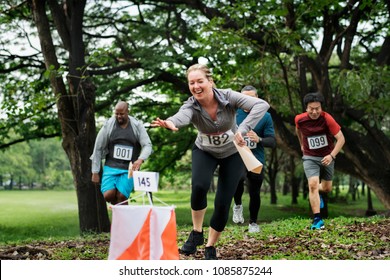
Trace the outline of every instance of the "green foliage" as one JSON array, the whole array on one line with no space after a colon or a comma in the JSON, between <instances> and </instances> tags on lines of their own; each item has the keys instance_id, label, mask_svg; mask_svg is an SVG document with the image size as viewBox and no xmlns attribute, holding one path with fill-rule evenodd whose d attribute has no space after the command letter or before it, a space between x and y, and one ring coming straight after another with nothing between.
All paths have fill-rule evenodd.
<instances>
[{"instance_id":1,"label":"green foliage","mask_svg":"<svg viewBox=\"0 0 390 280\"><path fill-rule=\"evenodd\" d=\"M3 183L8 180L12 180L16 184L25 184L29 185L32 180L34 172L31 164L32 162L31 157L25 157L30 151L30 146L26 143L22 143L11 147L9 150L1 152L0 161L0 173L3 179ZM4 187L10 187L8 185Z\"/></svg>"},{"instance_id":2,"label":"green foliage","mask_svg":"<svg viewBox=\"0 0 390 280\"><path fill-rule=\"evenodd\" d=\"M366 65L361 65L359 70L353 70L342 72L337 78L336 86L343 97L344 101L350 104L354 104L355 108L364 112L363 120L369 121L370 125L384 131L389 135L390 131L389 123L390 101L389 95L390 89L390 72L387 66L385 67L377 69L372 65L364 64Z\"/></svg>"},{"instance_id":3,"label":"green foliage","mask_svg":"<svg viewBox=\"0 0 390 280\"><path fill-rule=\"evenodd\" d=\"M23 79L15 78L11 76L6 76L8 77L0 80L0 82L5 83L6 86L2 87L2 93L0 96L2 100L1 104L0 133L0 141L3 145L14 140L21 139L32 139L38 136L52 135L53 136L59 132L59 122L56 113L54 96L50 94L50 90L46 80Z\"/></svg>"},{"instance_id":4,"label":"green foliage","mask_svg":"<svg viewBox=\"0 0 390 280\"><path fill-rule=\"evenodd\" d=\"M340 26L345 27L349 22L349 14L345 13L346 4L335 1L311 1L291 3L294 10L294 23L286 26L289 4L272 1L236 1L227 6L225 2L207 1L208 5L217 9L221 15L227 16L207 18L197 10L189 8L183 4L172 4L165 1L153 1L159 5L144 5L143 1L135 3L128 1L118 5L117 0L109 3L89 5L85 15L85 26L86 34L98 34L103 36L85 36L86 54L86 68L91 71L97 90L97 101L98 115L107 116L111 114L110 108L115 101L126 98L134 104L142 102L140 113L144 119L154 117L154 107L169 103L175 111L177 107L169 97L164 103L156 104L154 98L141 98L132 90L141 82L156 77L164 71L182 78L185 84L184 70L199 57L206 57L213 68L217 85L238 90L245 84L253 84L262 90L264 97L283 115L288 116L288 112L301 112L297 83L295 58L300 55L305 55L315 58L318 51L315 45L322 27L324 12L341 14ZM13 88L33 89L22 95L31 97L36 104L29 109L30 115L19 111L14 92L10 90L5 95L3 107L10 115L21 117L17 120L4 122L4 126L13 127L22 120L28 120L28 126L18 128L21 135L26 136L29 127L44 128L46 133L60 130L58 122L53 126L56 121L56 110L44 110L42 106L49 104L54 105L54 100L42 100L31 92L43 92L18 80ZM382 2L372 6L369 0L361 4L361 10L373 8L370 18L362 19L371 23L372 28L360 28L359 35L373 51L377 51L381 36L386 35L386 10ZM187 93L167 88L167 81L157 80L147 83L142 91L155 95L178 96L180 100L185 100ZM12 9L2 16L3 23L16 29L15 34L24 35L23 29L8 23L22 21L24 13L28 12L27 6L21 5L16 9ZM47 81L39 79L42 69L33 67L20 70L36 82L44 83L44 96L50 97ZM367 57L358 45L354 50L354 60L358 63ZM21 58L13 60L6 60L7 69L19 65ZM1 38L4 45L11 45L11 41L6 38ZM6 85L10 85L11 78L8 76L3 78ZM67 68L64 63L61 73ZM31 29L31 36L36 33ZM336 74L334 82L338 83ZM382 87L379 81L377 88ZM61 58L65 64L67 59ZM364 75L363 70L358 76Z\"/></svg>"},{"instance_id":5,"label":"green foliage","mask_svg":"<svg viewBox=\"0 0 390 280\"><path fill-rule=\"evenodd\" d=\"M185 72L188 66L204 58L212 69L217 86L239 90L243 85L252 84L260 90L260 96L268 101L282 119L284 124L293 133L293 115L302 111L301 96L306 90L316 90L318 86L330 87L329 104L339 113L343 126L363 134L372 135L370 128L379 128L389 135L389 71L387 67L378 66L377 59L385 37L389 34L389 19L387 2L360 1L353 6L334 0L320 0L320 1L255 1L255 0L226 1L203 1L206 6L199 11L196 5L176 4L170 1L101 1L87 4L83 20L83 44L85 46L85 66L82 66L83 76L87 73L96 87L96 118L111 116L113 105L119 100L126 100L132 105L132 114L144 121L147 127L155 117L165 118L174 114L189 95ZM37 32L30 19L32 18L28 4L10 5L15 1L0 4L4 11L0 15L1 30L8 30L0 36L0 82L3 86L0 93L0 149L17 141L59 135L61 132L55 96L49 85L48 76L54 74L65 82L71 56L56 32L52 33L60 68L56 72L52 66L47 71L39 48L36 43ZM163 173L163 186L183 186L188 180L180 171L188 172L187 151L191 148L197 130L189 126L176 132L147 128L152 138L154 153L143 168ZM353 36L350 54L348 49L343 49L350 37L347 37L347 31L352 31L352 15L361 15L356 33L348 33L348 36ZM353 119L348 114L351 109L361 111L361 119ZM70 177L69 174L60 176L47 172L53 179L51 182ZM386 147L388 139L373 147ZM329 84L322 84L329 73ZM283 143L291 149L292 143ZM315 73L321 72L320 77L314 77ZM343 57L349 58L341 65ZM371 125L362 125L365 120ZM50 20L53 15L47 13Z\"/></svg>"},{"instance_id":6,"label":"green foliage","mask_svg":"<svg viewBox=\"0 0 390 280\"><path fill-rule=\"evenodd\" d=\"M36 140L20 143L12 146L7 150L1 152L0 163L0 173L3 179L3 184L8 180L13 178L15 187L33 188L34 187L53 188L74 189L73 182L73 178L70 169L69 162L61 146L59 139L53 138L44 140ZM8 188L5 184L3 187Z\"/></svg>"}]
</instances>

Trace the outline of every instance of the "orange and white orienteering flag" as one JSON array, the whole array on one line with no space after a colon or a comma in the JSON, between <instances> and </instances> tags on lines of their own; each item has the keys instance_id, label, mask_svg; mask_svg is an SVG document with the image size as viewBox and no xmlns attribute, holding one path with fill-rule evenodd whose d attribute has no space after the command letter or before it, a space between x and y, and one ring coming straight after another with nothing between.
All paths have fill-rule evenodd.
<instances>
[{"instance_id":1,"label":"orange and white orienteering flag","mask_svg":"<svg viewBox=\"0 0 390 280\"><path fill-rule=\"evenodd\" d=\"M169 206L160 207L143 205L142 206L112 205L112 218L110 243L108 260L179 260L179 254L177 245L176 220L174 208Z\"/></svg>"}]
</instances>

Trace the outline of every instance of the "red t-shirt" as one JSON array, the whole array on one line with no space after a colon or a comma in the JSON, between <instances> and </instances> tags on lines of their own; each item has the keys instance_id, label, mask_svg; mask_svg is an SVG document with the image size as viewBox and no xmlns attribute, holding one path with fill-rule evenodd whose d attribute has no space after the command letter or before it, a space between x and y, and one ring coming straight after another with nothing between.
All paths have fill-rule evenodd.
<instances>
[{"instance_id":1,"label":"red t-shirt","mask_svg":"<svg viewBox=\"0 0 390 280\"><path fill-rule=\"evenodd\" d=\"M301 131L302 135L302 142L304 149L303 154L310 156L323 157L330 154L334 147L334 136L340 131L341 127L334 119L331 115L325 112L322 112L319 118L314 120L310 118L308 113L306 112L301 114L300 114L295 117L295 124L297 128Z\"/></svg>"}]
</instances>

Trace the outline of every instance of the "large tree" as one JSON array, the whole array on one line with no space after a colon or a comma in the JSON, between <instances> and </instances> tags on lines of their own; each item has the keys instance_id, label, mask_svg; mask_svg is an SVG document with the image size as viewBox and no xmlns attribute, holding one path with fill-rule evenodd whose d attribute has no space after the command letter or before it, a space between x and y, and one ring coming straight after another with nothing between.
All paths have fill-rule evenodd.
<instances>
[{"instance_id":1,"label":"large tree","mask_svg":"<svg viewBox=\"0 0 390 280\"><path fill-rule=\"evenodd\" d=\"M83 26L85 1L67 1L61 5L56 1L39 1L33 0L24 2L22 6L11 6L3 16L3 22L7 20L11 22L17 14L19 21L29 19L31 24L26 28L25 33L29 31L38 37L40 46L32 45L35 49L40 50L38 55L30 55L30 60L17 57L12 61L8 62L2 71L12 70L20 68L28 69L20 72L19 76L29 81L24 85L33 85L32 96L38 96L43 93L43 101L26 94L17 79L8 79L12 82L3 97L6 104L13 100L13 106L6 107L9 113L21 113L11 119L11 122L20 121L15 126L9 127L19 133L19 137L26 139L37 137L49 137L60 132L55 128L56 124L60 124L63 147L69 159L77 193L80 228L81 232L92 231L109 231L110 226L105 202L98 188L90 180L91 168L89 157L93 148L95 136L95 119L94 115L95 95L95 87L88 75L88 69L86 68L83 35ZM44 115L54 111L58 113L58 121L53 123ZM45 71L47 79L43 79L26 76L35 74L37 68L40 73ZM42 116L33 117L36 111L42 111ZM51 90L45 92L45 84L51 85ZM19 106L25 108L17 111L12 111ZM21 140L17 138L10 141L14 143ZM66 67L66 74L60 69ZM41 105L41 110L34 108ZM44 96L46 92L50 97ZM34 37L26 33L30 38ZM53 108L55 101L55 111ZM42 59L41 63L38 59Z\"/></svg>"},{"instance_id":2,"label":"large tree","mask_svg":"<svg viewBox=\"0 0 390 280\"><path fill-rule=\"evenodd\" d=\"M308 91L319 90L326 96L326 108L342 125L346 140L343 153L337 157L336 168L363 180L369 185L386 207L390 208L390 186L389 91L389 3L379 1L268 1L242 0L238 1L164 0L122 1L67 1L33 1L8 1L2 4L1 23L3 30L10 30L1 36L0 71L0 82L6 86L2 92L3 109L10 117L2 119L0 128L1 148L26 139L62 135L64 148L70 160L78 196L82 231L96 230L102 223L107 230L106 210L90 179L90 156L95 135L95 114L107 117L111 114L112 105L120 99L129 100L132 105L132 113L147 122L157 116L166 117L173 113L189 95L184 74L187 67L204 57L212 68L218 87L230 87L239 90L242 85L250 83L261 89L263 97L269 101L277 133L278 147L295 156L301 155L293 127L294 115L303 111L302 98ZM155 152L149 163L154 170L159 171L172 166L192 146L194 130L189 127L174 134L161 130L150 130ZM40 47L30 43L34 52L27 55L18 53L6 46L14 46L12 38L34 38L39 37ZM6 138L10 130L18 136L11 139ZM24 103L23 110L17 107Z\"/></svg>"},{"instance_id":3,"label":"large tree","mask_svg":"<svg viewBox=\"0 0 390 280\"><path fill-rule=\"evenodd\" d=\"M58 118L61 125L62 145L69 158L77 193L80 225L81 231L109 231L109 222L105 202L99 190L91 181L91 166L89 157L93 148L95 137L95 119L94 115L95 95L95 87L88 75L88 71L86 67L83 34L84 12L86 1L67 1L62 6L55 1L32 0L29 5L37 31L42 52L52 91L56 99L56 105L58 112ZM52 36L59 36L63 51L68 55L61 58L67 60L68 71L65 77L59 71L61 67ZM47 12L47 5L50 10L52 22L50 21ZM55 29L56 35L52 34Z\"/></svg>"}]
</instances>

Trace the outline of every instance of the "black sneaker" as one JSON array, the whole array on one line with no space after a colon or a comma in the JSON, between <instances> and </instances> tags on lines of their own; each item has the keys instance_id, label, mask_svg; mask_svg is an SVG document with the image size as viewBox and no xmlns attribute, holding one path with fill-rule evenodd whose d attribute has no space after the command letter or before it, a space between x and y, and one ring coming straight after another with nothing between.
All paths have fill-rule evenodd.
<instances>
[{"instance_id":1,"label":"black sneaker","mask_svg":"<svg viewBox=\"0 0 390 280\"><path fill-rule=\"evenodd\" d=\"M216 255L216 251L215 247L211 246L207 247L205 247L205 260L218 260L217 256Z\"/></svg>"},{"instance_id":2,"label":"black sneaker","mask_svg":"<svg viewBox=\"0 0 390 280\"><path fill-rule=\"evenodd\" d=\"M196 246L201 245L203 245L204 241L203 231L201 232L197 232L193 230L192 230L187 240L183 245L180 251L182 253L187 255L191 254L195 254L197 250L196 247Z\"/></svg>"}]
</instances>

